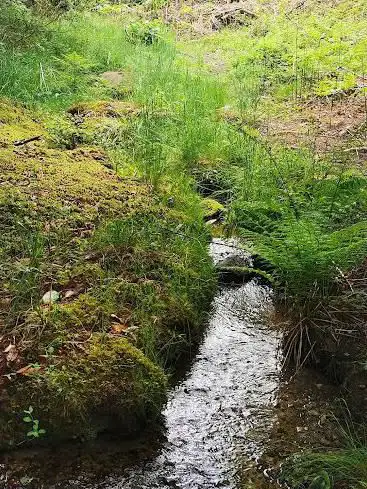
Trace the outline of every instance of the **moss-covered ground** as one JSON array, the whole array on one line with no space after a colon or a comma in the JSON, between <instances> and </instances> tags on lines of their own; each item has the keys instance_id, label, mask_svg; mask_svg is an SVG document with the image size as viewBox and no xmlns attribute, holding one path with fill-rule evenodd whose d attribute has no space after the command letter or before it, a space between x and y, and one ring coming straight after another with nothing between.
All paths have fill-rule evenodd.
<instances>
[{"instance_id":1,"label":"moss-covered ground","mask_svg":"<svg viewBox=\"0 0 367 489\"><path fill-rule=\"evenodd\" d=\"M45 439L89 438L106 429L120 430L125 436L141 428L146 422L157 417L165 398L168 372L199 334L204 313L213 289L212 268L207 255L208 238L203 224L166 205L167 198L139 178L120 176L110 167L108 155L101 148L89 146L110 122L127 125L130 117L138 117L139 111L128 104L103 102L72 107L67 115L62 116L65 124L75 128L68 140L70 144L56 142L42 120L13 102L2 100L0 105L1 231L1 399L0 445L2 449L24 443L31 426L22 420L30 405ZM84 120L76 126L73 114ZM34 137L40 137L36 141L25 142ZM28 435L29 442L37 436Z\"/></svg>"}]
</instances>

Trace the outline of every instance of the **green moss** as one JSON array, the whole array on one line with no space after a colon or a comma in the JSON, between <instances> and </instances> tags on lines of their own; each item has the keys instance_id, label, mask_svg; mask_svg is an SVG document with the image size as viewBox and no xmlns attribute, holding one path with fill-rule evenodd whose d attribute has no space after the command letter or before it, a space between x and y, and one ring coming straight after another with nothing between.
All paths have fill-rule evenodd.
<instances>
[{"instance_id":1,"label":"green moss","mask_svg":"<svg viewBox=\"0 0 367 489\"><path fill-rule=\"evenodd\" d=\"M46 364L33 371L21 385L9 387L10 396L7 403L9 410L18 415L19 419L2 414L2 427L6 425L8 436L1 436L0 448L4 448L11 443L24 441L27 427L23 425L20 416L23 410L32 405L35 416L46 431L48 437L59 439L74 437L88 438L93 431L97 433L109 428L126 435L140 428L147 422L158 416L162 403L165 399L166 381L164 373L144 356L139 350L131 345L126 339L102 334L94 334L82 346L66 349L63 355L49 357Z\"/></svg>"},{"instance_id":2,"label":"green moss","mask_svg":"<svg viewBox=\"0 0 367 489\"><path fill-rule=\"evenodd\" d=\"M42 124L26 115L22 109L22 108L7 101L0 100L0 149L12 146L14 142L29 138L36 136L44 136L45 130Z\"/></svg>"},{"instance_id":3,"label":"green moss","mask_svg":"<svg viewBox=\"0 0 367 489\"><path fill-rule=\"evenodd\" d=\"M55 325L56 324L61 331L71 330L82 331L84 330L89 331L95 329L103 331L105 327L109 322L109 317L113 310L109 308L109 305L88 294L81 294L77 299L70 303L55 305L47 320Z\"/></svg>"},{"instance_id":4,"label":"green moss","mask_svg":"<svg viewBox=\"0 0 367 489\"><path fill-rule=\"evenodd\" d=\"M224 211L224 206L216 200L208 198L206 198L202 200L202 205L204 212L204 217L207 218L211 218L218 215L219 214Z\"/></svg>"},{"instance_id":5,"label":"green moss","mask_svg":"<svg viewBox=\"0 0 367 489\"><path fill-rule=\"evenodd\" d=\"M131 132L131 122L141 113L141 109L133 103L117 101L100 101L98 102L85 102L73 105L66 115L61 115L51 118L48 124L51 145L56 147L68 149L73 149L81 145L100 145L105 148L116 147L117 144L123 143Z\"/></svg>"},{"instance_id":6,"label":"green moss","mask_svg":"<svg viewBox=\"0 0 367 489\"><path fill-rule=\"evenodd\" d=\"M74 105L67 111L72 115L82 117L118 117L135 116L140 114L141 110L138 105L131 102L117 101L98 101L96 102L82 102Z\"/></svg>"},{"instance_id":7,"label":"green moss","mask_svg":"<svg viewBox=\"0 0 367 489\"><path fill-rule=\"evenodd\" d=\"M16 117L4 118L0 130L5 142L0 151L0 168L2 183L0 187L0 231L2 238L0 253L3 265L0 269L0 336L4 342L3 352L10 341L17 343L17 361L5 363L5 374L12 374L0 394L3 400L0 418L0 448L6 448L26 439L27 426L22 420L22 411L32 405L48 440L75 436L85 438L110 427L119 427L123 434L139 428L156 417L164 401L166 385L164 373L158 365L173 366L181 354L198 335L206 306L212 297L214 281L213 268L207 253L207 233L204 225L182 208L168 208L167 199L141 180L120 176L106 168L109 156L97 146L68 145L70 133L60 137L58 147L50 147L50 133L41 122L34 121L25 109L16 108ZM70 122L72 131L92 135L88 140L94 143L94 135L108 139L108 134L123 133L127 118L137 113L125 105L104 102L88 106L82 104L62 119ZM44 138L17 147L13 145L14 136L6 135L20 127L26 137L42 133ZM42 304L42 296L51 289L60 293L60 302L49 305ZM11 114L12 106L3 102ZM13 375L20 367L26 370ZM1 352L0 361L6 356Z\"/></svg>"}]
</instances>

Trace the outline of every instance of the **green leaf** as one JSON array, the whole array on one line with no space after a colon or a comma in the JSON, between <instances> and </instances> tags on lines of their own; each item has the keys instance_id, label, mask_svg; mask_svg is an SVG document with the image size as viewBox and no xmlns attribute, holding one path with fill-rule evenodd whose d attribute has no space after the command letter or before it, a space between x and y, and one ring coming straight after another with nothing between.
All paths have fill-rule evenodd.
<instances>
[{"instance_id":1,"label":"green leaf","mask_svg":"<svg viewBox=\"0 0 367 489\"><path fill-rule=\"evenodd\" d=\"M27 423L28 423L32 422L32 418L28 416L27 416L23 418L23 421Z\"/></svg>"},{"instance_id":2,"label":"green leaf","mask_svg":"<svg viewBox=\"0 0 367 489\"><path fill-rule=\"evenodd\" d=\"M33 413L33 407L31 406L29 406L28 411L29 414Z\"/></svg>"},{"instance_id":3,"label":"green leaf","mask_svg":"<svg viewBox=\"0 0 367 489\"><path fill-rule=\"evenodd\" d=\"M40 434L45 434L46 432L46 430L45 429L41 429L37 432Z\"/></svg>"}]
</instances>

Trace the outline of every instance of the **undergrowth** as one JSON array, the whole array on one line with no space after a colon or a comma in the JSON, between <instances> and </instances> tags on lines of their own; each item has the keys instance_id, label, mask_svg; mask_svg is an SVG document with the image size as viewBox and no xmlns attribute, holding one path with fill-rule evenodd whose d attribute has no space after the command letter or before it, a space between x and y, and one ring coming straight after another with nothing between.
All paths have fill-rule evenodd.
<instances>
[{"instance_id":1,"label":"undergrowth","mask_svg":"<svg viewBox=\"0 0 367 489\"><path fill-rule=\"evenodd\" d=\"M317 489L330 489L334 487L346 487L356 489L361 489L366 487L367 477L367 468L366 464L367 454L367 449L364 447L347 450L343 450L327 453L306 453L299 455L293 457L287 461L282 470L282 476L287 483L291 483L293 487L311 487Z\"/></svg>"},{"instance_id":2,"label":"undergrowth","mask_svg":"<svg viewBox=\"0 0 367 489\"><path fill-rule=\"evenodd\" d=\"M365 18L359 2L351 9L347 1L327 11L315 6L313 13L297 9L293 15L281 9L276 16L264 12L245 29L232 31L228 29L183 46L175 43L172 32L159 21L130 20L122 15L110 15L108 9L99 13L69 14L47 24L25 7L5 9L0 58L0 94L17 99L49 114L49 127L56 145L72 148L81 143L97 143L107 150L113 166L122 175L137 175L152 184L177 211L199 218L192 190L196 183L199 191L209 181L215 180L212 196L227 204L226 229L244 237L253 250L266 260L278 283L279 296L296 315L311 316L319 303L325 303L345 286L347 273L362 261L365 253L366 183L364 172L350 166L345 152L321 158L311 150L295 150L279 147L269 148L255 127L257 108L266 106L270 94L275 99L298 97L312 93L322 95L321 85L336 79L342 80L341 89L356 85L359 74L363 75ZM106 100L123 99L136 105L131 110L139 116L125 120L87 119L77 110L65 117L61 111L73 104L97 98ZM227 56L230 47L226 71L215 76L198 63L197 53L219 47L222 55ZM29 35L38 40L30 45L12 37L11 22L25 22L24 39ZM99 77L102 71L121 70L122 82L117 86L112 86ZM354 16L361 12L360 18L351 25L342 22L345 15ZM185 55L187 48L197 55L190 58ZM303 73L312 78L308 84L302 79ZM340 89L334 84L327 93Z\"/></svg>"}]
</instances>

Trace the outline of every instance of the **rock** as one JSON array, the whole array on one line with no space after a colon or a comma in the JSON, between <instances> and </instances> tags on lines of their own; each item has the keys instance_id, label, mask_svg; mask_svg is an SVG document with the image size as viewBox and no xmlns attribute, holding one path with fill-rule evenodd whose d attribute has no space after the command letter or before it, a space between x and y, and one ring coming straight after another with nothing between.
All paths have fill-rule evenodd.
<instances>
[{"instance_id":1,"label":"rock","mask_svg":"<svg viewBox=\"0 0 367 489\"><path fill-rule=\"evenodd\" d=\"M124 78L123 73L119 71L107 71L109 72L104 72L101 76L101 78L108 82L112 85L116 86L122 83L122 82Z\"/></svg>"},{"instance_id":2,"label":"rock","mask_svg":"<svg viewBox=\"0 0 367 489\"><path fill-rule=\"evenodd\" d=\"M257 272L247 267L225 266L217 266L216 268L218 272L220 282L225 283L242 284L256 277L257 277Z\"/></svg>"},{"instance_id":3,"label":"rock","mask_svg":"<svg viewBox=\"0 0 367 489\"><path fill-rule=\"evenodd\" d=\"M229 239L225 240L213 238L211 245L211 254L215 263L217 267L252 267L252 259L251 254L243 249L240 242L235 239Z\"/></svg>"},{"instance_id":4,"label":"rock","mask_svg":"<svg viewBox=\"0 0 367 489\"><path fill-rule=\"evenodd\" d=\"M212 219L220 217L224 210L224 206L216 200L208 198L206 198L202 200L202 205L204 212L204 216L205 220Z\"/></svg>"},{"instance_id":5,"label":"rock","mask_svg":"<svg viewBox=\"0 0 367 489\"><path fill-rule=\"evenodd\" d=\"M54 290L50 290L43 295L42 299L42 303L45 304L51 304L56 302L60 300L61 297L59 292L58 292Z\"/></svg>"},{"instance_id":6,"label":"rock","mask_svg":"<svg viewBox=\"0 0 367 489\"><path fill-rule=\"evenodd\" d=\"M77 295L77 291L73 289L69 289L71 290L67 290L63 295L63 298L66 299L68 299Z\"/></svg>"}]
</instances>

